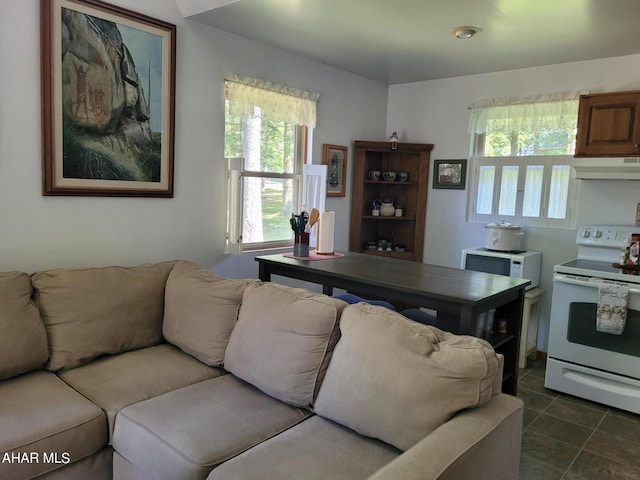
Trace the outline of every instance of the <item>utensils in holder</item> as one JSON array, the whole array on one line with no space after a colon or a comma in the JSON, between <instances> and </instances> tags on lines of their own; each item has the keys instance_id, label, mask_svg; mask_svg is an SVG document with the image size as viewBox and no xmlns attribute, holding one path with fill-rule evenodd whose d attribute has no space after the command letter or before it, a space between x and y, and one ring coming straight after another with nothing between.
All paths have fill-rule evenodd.
<instances>
[{"instance_id":1,"label":"utensils in holder","mask_svg":"<svg viewBox=\"0 0 640 480\"><path fill-rule=\"evenodd\" d=\"M294 232L294 238L293 255L297 257L308 257L310 253L309 248L310 234L305 232Z\"/></svg>"}]
</instances>

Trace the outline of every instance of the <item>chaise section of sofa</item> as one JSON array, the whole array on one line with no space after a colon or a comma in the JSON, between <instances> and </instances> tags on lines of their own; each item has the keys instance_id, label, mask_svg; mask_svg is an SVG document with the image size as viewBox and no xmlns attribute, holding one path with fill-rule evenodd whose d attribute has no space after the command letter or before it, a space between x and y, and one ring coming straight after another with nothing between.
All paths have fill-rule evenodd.
<instances>
[{"instance_id":1,"label":"chaise section of sofa","mask_svg":"<svg viewBox=\"0 0 640 480\"><path fill-rule=\"evenodd\" d=\"M499 371L499 361L493 349L484 341L473 337L457 336L409 320L387 309L362 303L345 308L341 318L341 337L336 347L315 403L315 416L243 453L214 469L206 480L256 480L264 478L277 478L281 480L336 478L361 479L469 479L482 478L517 479L522 408L522 401L502 394L493 395L492 388ZM471 468L474 463L481 469L486 467L487 475ZM503 449L503 442L509 442L506 455Z\"/></svg>"},{"instance_id":2,"label":"chaise section of sofa","mask_svg":"<svg viewBox=\"0 0 640 480\"><path fill-rule=\"evenodd\" d=\"M219 466L212 471L207 480L291 479L322 480L335 478L346 479L365 479L403 453L397 448L375 439L363 436L348 428L316 415Z\"/></svg>"}]
</instances>

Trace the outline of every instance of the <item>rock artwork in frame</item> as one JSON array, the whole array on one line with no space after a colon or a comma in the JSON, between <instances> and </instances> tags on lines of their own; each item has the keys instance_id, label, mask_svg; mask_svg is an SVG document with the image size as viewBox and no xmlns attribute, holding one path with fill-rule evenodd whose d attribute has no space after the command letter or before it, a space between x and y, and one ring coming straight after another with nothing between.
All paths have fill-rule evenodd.
<instances>
[{"instance_id":1,"label":"rock artwork in frame","mask_svg":"<svg viewBox=\"0 0 640 480\"><path fill-rule=\"evenodd\" d=\"M97 0L41 0L41 38L43 137L43 195L110 196L173 197L174 106L175 98L175 25Z\"/></svg>"}]
</instances>

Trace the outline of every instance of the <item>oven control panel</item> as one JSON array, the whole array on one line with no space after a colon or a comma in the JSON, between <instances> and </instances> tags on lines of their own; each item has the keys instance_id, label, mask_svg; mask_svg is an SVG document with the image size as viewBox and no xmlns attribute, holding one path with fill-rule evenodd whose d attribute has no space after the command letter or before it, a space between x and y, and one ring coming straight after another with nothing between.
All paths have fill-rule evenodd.
<instances>
[{"instance_id":1,"label":"oven control panel","mask_svg":"<svg viewBox=\"0 0 640 480\"><path fill-rule=\"evenodd\" d=\"M640 233L640 227L626 226L619 226L601 225L599 226L581 226L578 230L576 239L576 243L581 246L585 246L621 249L627 244L630 238L633 233Z\"/></svg>"}]
</instances>

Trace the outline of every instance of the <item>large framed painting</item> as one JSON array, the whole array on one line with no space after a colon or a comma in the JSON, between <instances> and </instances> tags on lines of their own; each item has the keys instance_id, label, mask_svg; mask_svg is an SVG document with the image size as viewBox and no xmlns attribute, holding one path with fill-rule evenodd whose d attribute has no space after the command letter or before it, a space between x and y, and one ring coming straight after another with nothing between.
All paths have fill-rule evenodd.
<instances>
[{"instance_id":1,"label":"large framed painting","mask_svg":"<svg viewBox=\"0 0 640 480\"><path fill-rule=\"evenodd\" d=\"M348 148L343 146L327 144L323 144L323 164L328 166L327 179L327 196L344 197L346 193L347 156L348 152Z\"/></svg>"},{"instance_id":2,"label":"large framed painting","mask_svg":"<svg viewBox=\"0 0 640 480\"><path fill-rule=\"evenodd\" d=\"M175 65L175 25L96 0L41 0L41 44L43 123L43 195L128 196L173 197Z\"/></svg>"}]
</instances>

